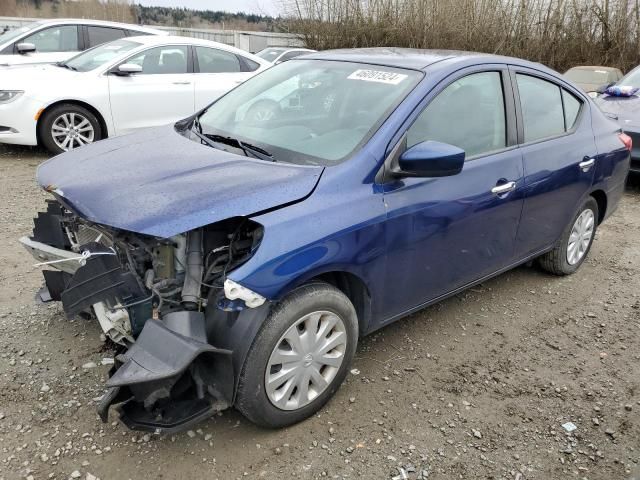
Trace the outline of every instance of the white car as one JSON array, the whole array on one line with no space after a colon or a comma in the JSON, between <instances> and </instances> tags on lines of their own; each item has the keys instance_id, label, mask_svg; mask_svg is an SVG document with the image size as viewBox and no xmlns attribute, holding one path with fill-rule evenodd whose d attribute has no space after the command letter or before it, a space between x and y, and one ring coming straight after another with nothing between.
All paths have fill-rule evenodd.
<instances>
[{"instance_id":1,"label":"white car","mask_svg":"<svg viewBox=\"0 0 640 480\"><path fill-rule=\"evenodd\" d=\"M304 54L316 52L316 50L313 50L304 48L282 47L268 47L255 54L275 65L287 61Z\"/></svg>"},{"instance_id":2,"label":"white car","mask_svg":"<svg viewBox=\"0 0 640 480\"><path fill-rule=\"evenodd\" d=\"M37 21L16 29L6 31L0 35L0 66L5 66L38 63L52 63L66 60L80 52L101 44L126 37L145 35L166 35L167 32L130 24L101 21L74 19L58 19Z\"/></svg>"},{"instance_id":3,"label":"white car","mask_svg":"<svg viewBox=\"0 0 640 480\"><path fill-rule=\"evenodd\" d=\"M168 124L190 116L242 82L270 66L268 62L241 50L215 42L184 37L162 36L143 36L118 40L93 48L63 63L10 68L0 72L0 143L27 145L41 144L54 153L65 151L108 137L125 134L143 128Z\"/></svg>"}]
</instances>

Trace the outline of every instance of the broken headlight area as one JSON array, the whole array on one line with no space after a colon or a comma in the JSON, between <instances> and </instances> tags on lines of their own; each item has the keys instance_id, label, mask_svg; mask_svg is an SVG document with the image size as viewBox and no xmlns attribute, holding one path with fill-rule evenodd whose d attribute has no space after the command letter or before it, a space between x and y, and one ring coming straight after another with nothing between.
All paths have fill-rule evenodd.
<instances>
[{"instance_id":1,"label":"broken headlight area","mask_svg":"<svg viewBox=\"0 0 640 480\"><path fill-rule=\"evenodd\" d=\"M20 240L44 268L45 285L37 295L41 301L60 301L67 316L88 315L97 319L106 336L121 346L107 384L109 389L100 406L100 415L105 421L110 404L120 404L121 418L129 427L147 430L176 431L232 404L234 377L231 352L213 347L215 340L207 337L206 309L238 310L258 307L266 301L263 297L226 278L228 273L251 257L262 240L262 226L244 217L232 218L169 238L158 238L116 229L86 221L56 202L49 200L47 211L39 213L34 222L33 236Z\"/></svg>"}]
</instances>

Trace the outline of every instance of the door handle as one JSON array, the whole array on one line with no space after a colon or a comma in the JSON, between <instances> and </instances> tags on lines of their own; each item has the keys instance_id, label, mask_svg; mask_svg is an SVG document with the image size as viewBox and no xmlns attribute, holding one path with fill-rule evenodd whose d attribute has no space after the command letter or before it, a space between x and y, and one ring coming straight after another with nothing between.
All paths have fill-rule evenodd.
<instances>
[{"instance_id":1,"label":"door handle","mask_svg":"<svg viewBox=\"0 0 640 480\"><path fill-rule=\"evenodd\" d=\"M579 168L584 172L588 172L595 163L595 159L594 158L590 158L579 163Z\"/></svg>"},{"instance_id":2,"label":"door handle","mask_svg":"<svg viewBox=\"0 0 640 480\"><path fill-rule=\"evenodd\" d=\"M190 85L191 83L192 82L186 81L184 81L182 82L177 81L172 83L175 85Z\"/></svg>"},{"instance_id":3,"label":"door handle","mask_svg":"<svg viewBox=\"0 0 640 480\"><path fill-rule=\"evenodd\" d=\"M516 186L516 182L511 181L494 187L491 190L492 193L496 195L501 195L512 191L515 190Z\"/></svg>"}]
</instances>

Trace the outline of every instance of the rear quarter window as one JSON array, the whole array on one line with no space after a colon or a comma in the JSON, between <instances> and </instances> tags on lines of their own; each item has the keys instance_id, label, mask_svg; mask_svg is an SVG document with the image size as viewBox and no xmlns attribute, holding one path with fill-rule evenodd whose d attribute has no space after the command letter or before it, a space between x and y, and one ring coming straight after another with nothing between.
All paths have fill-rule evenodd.
<instances>
[{"instance_id":1,"label":"rear quarter window","mask_svg":"<svg viewBox=\"0 0 640 480\"><path fill-rule=\"evenodd\" d=\"M575 97L575 96L564 89L562 89L562 94L564 110L565 127L567 131L573 128L577 120L582 104L582 102Z\"/></svg>"}]
</instances>

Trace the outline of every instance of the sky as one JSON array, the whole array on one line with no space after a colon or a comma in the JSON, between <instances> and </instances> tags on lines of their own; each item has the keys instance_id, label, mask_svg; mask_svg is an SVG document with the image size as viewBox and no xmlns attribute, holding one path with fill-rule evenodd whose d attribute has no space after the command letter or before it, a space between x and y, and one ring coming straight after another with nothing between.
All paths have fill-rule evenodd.
<instances>
[{"instance_id":1,"label":"sky","mask_svg":"<svg viewBox=\"0 0 640 480\"><path fill-rule=\"evenodd\" d=\"M259 14L277 16L281 9L281 0L135 0L135 2L147 6L184 7L199 10L226 11L234 13L241 11L247 13Z\"/></svg>"}]
</instances>

